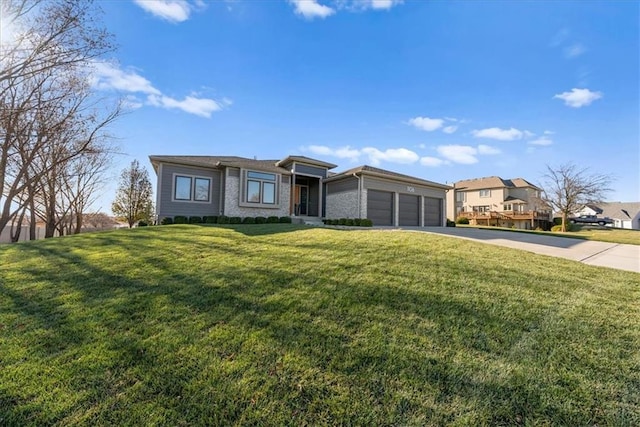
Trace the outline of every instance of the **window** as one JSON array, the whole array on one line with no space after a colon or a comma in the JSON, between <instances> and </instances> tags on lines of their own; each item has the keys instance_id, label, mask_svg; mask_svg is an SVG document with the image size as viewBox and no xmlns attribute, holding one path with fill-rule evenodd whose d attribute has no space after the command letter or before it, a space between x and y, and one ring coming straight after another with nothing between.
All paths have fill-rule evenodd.
<instances>
[{"instance_id":1,"label":"window","mask_svg":"<svg viewBox=\"0 0 640 427\"><path fill-rule=\"evenodd\" d=\"M480 213L490 212L490 206L473 206L473 212L482 212Z\"/></svg>"},{"instance_id":2,"label":"window","mask_svg":"<svg viewBox=\"0 0 640 427\"><path fill-rule=\"evenodd\" d=\"M174 175L174 188L173 199L176 201L210 202L211 178L196 177L181 175Z\"/></svg>"},{"instance_id":3,"label":"window","mask_svg":"<svg viewBox=\"0 0 640 427\"><path fill-rule=\"evenodd\" d=\"M187 200L185 201L191 200L191 184L192 180L191 177L181 176L175 176L175 189L174 198L177 200Z\"/></svg>"},{"instance_id":4,"label":"window","mask_svg":"<svg viewBox=\"0 0 640 427\"><path fill-rule=\"evenodd\" d=\"M456 201L459 202L465 202L466 200L466 193L464 192L456 192Z\"/></svg>"},{"instance_id":5,"label":"window","mask_svg":"<svg viewBox=\"0 0 640 427\"><path fill-rule=\"evenodd\" d=\"M490 197L491 195L491 190L487 189L483 189L479 191L479 196L482 197Z\"/></svg>"},{"instance_id":6,"label":"window","mask_svg":"<svg viewBox=\"0 0 640 427\"><path fill-rule=\"evenodd\" d=\"M245 178L246 176L246 202L252 204L275 205L277 200L277 175L272 173L268 173L252 171L246 171Z\"/></svg>"},{"instance_id":7,"label":"window","mask_svg":"<svg viewBox=\"0 0 640 427\"><path fill-rule=\"evenodd\" d=\"M504 211L511 211L513 210L513 206L510 204L505 204L504 207Z\"/></svg>"}]
</instances>

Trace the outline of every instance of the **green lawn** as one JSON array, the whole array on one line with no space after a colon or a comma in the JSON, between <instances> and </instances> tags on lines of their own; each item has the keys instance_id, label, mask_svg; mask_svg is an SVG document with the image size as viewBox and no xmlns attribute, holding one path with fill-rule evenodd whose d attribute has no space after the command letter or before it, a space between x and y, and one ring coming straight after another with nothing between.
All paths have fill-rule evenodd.
<instances>
[{"instance_id":1,"label":"green lawn","mask_svg":"<svg viewBox=\"0 0 640 427\"><path fill-rule=\"evenodd\" d=\"M278 224L221 227L188 225L155 227L90 234L0 247L0 426L86 425L293 425L501 425L640 426L640 275L430 234L364 230L345 231Z\"/></svg>"}]
</instances>

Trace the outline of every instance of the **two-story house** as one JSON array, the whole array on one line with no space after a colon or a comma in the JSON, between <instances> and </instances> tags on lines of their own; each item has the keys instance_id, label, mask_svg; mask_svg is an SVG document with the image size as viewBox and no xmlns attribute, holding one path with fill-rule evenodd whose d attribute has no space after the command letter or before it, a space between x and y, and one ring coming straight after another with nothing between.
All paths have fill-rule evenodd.
<instances>
[{"instance_id":1,"label":"two-story house","mask_svg":"<svg viewBox=\"0 0 640 427\"><path fill-rule=\"evenodd\" d=\"M453 189L448 192L447 217L454 220L460 217L467 217L472 225L488 225L524 229L546 228L551 220L551 210L540 200L541 189L523 178L505 179L496 176L458 181L453 185Z\"/></svg>"}]
</instances>

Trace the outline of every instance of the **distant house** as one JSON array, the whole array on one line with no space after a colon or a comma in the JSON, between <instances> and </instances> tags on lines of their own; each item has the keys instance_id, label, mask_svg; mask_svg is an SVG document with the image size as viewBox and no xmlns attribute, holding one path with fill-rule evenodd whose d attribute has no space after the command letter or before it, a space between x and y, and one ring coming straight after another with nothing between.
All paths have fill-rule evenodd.
<instances>
[{"instance_id":1,"label":"distant house","mask_svg":"<svg viewBox=\"0 0 640 427\"><path fill-rule=\"evenodd\" d=\"M447 216L453 220L459 217L466 217L473 225L491 225L524 229L530 229L547 226L551 219L551 210L541 202L540 197L541 189L523 178L505 179L495 176L458 181L453 186L453 190L449 192Z\"/></svg>"},{"instance_id":2,"label":"distant house","mask_svg":"<svg viewBox=\"0 0 640 427\"><path fill-rule=\"evenodd\" d=\"M609 203L590 204L583 207L576 215L595 215L602 218L611 218L614 222L612 227L620 228L640 230L640 202L607 202Z\"/></svg>"},{"instance_id":3,"label":"distant house","mask_svg":"<svg viewBox=\"0 0 640 427\"><path fill-rule=\"evenodd\" d=\"M223 215L231 217L288 216L300 221L317 221L322 218L370 218L376 226L441 226L445 225L446 193L449 186L369 166L363 166L340 173L331 172L337 165L302 156L289 156L281 160L261 160L232 156L167 156L151 155L150 159L157 176L157 195L156 210L159 218L181 216L218 216Z\"/></svg>"}]
</instances>

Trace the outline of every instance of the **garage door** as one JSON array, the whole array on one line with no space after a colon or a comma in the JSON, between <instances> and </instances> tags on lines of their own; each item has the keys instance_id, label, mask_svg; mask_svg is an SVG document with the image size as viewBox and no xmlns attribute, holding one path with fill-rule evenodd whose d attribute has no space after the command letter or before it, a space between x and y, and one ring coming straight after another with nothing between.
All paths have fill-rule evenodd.
<instances>
[{"instance_id":1,"label":"garage door","mask_svg":"<svg viewBox=\"0 0 640 427\"><path fill-rule=\"evenodd\" d=\"M393 225L393 193L389 192L373 190L368 190L367 195L367 216L373 223L373 225L380 226L384 226Z\"/></svg>"},{"instance_id":2,"label":"garage door","mask_svg":"<svg viewBox=\"0 0 640 427\"><path fill-rule=\"evenodd\" d=\"M399 194L399 226L420 226L420 215L419 196L411 195Z\"/></svg>"},{"instance_id":3,"label":"garage door","mask_svg":"<svg viewBox=\"0 0 640 427\"><path fill-rule=\"evenodd\" d=\"M425 197L425 226L442 226L442 199Z\"/></svg>"}]
</instances>

